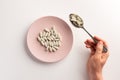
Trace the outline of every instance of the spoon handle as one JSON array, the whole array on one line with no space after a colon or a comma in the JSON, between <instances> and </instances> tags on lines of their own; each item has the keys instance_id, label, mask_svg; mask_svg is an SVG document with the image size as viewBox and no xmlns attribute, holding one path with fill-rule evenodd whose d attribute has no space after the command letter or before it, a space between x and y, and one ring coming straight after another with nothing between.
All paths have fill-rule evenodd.
<instances>
[{"instance_id":1,"label":"spoon handle","mask_svg":"<svg viewBox=\"0 0 120 80\"><path fill-rule=\"evenodd\" d=\"M85 32L87 32L88 35L92 38L96 45L98 42L99 41L95 39L84 27L81 28L83 28ZM104 46L103 47L103 51L101 51L105 53L109 50Z\"/></svg>"}]
</instances>

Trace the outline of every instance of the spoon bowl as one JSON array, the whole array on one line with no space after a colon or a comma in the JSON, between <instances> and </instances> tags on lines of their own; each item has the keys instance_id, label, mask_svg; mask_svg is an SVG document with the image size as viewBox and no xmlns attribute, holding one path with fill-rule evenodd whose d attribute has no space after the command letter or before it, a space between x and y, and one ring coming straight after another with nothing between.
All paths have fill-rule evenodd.
<instances>
[{"instance_id":1,"label":"spoon bowl","mask_svg":"<svg viewBox=\"0 0 120 80\"><path fill-rule=\"evenodd\" d=\"M75 14L71 14L69 15L70 21L75 27L79 28L83 28L83 23L84 25L82 18Z\"/></svg>"}]
</instances>

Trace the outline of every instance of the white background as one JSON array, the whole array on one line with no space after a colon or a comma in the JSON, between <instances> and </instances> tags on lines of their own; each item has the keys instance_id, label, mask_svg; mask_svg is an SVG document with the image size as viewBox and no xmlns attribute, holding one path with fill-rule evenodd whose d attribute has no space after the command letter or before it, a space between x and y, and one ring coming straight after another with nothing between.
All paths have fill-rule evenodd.
<instances>
[{"instance_id":1,"label":"white background","mask_svg":"<svg viewBox=\"0 0 120 80\"><path fill-rule=\"evenodd\" d=\"M86 69L86 64L89 54L89 50L85 48L84 42L87 38L91 38L81 29L80 29L73 27L69 21L68 16L70 13L74 13L78 14L83 18L85 25L84 25L89 32L94 35L96 35L106 40L109 44L110 56L103 70L104 80L119 80L120 78L120 43L119 44L120 38L120 1L118 0L0 0L0 80L89 80L88 77ZM32 22L37 19L44 16L49 16L47 15L56 16L65 20L70 26L73 32L74 40L73 46L69 54L66 58L61 61L57 63L49 64L42 63L34 60L28 55L26 45L25 43L26 39L26 34L29 27Z\"/></svg>"}]
</instances>

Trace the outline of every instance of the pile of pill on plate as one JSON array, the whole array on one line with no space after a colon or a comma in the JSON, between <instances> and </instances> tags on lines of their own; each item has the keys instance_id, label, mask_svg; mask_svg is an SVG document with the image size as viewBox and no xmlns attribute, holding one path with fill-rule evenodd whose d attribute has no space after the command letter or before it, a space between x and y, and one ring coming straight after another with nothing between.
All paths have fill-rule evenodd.
<instances>
[{"instance_id":1,"label":"pile of pill on plate","mask_svg":"<svg viewBox=\"0 0 120 80\"><path fill-rule=\"evenodd\" d=\"M37 36L37 40L41 43L41 45L45 47L46 51L53 52L57 51L61 45L61 38L60 34L56 31L55 26L53 26L49 29L45 28L41 33L40 31L38 38Z\"/></svg>"}]
</instances>

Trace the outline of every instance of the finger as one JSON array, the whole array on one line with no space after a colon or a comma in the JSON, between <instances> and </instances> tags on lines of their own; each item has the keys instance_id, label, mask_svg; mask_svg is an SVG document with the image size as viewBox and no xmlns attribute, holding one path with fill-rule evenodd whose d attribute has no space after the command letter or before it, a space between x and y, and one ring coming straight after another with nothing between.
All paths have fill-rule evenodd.
<instances>
[{"instance_id":1,"label":"finger","mask_svg":"<svg viewBox=\"0 0 120 80\"><path fill-rule=\"evenodd\" d=\"M83 43L85 43L87 48L89 48L91 46L88 42L88 40L87 40Z\"/></svg>"},{"instance_id":2,"label":"finger","mask_svg":"<svg viewBox=\"0 0 120 80\"><path fill-rule=\"evenodd\" d=\"M88 42L89 46L90 44L92 48L93 47L95 50L96 48L96 43L91 39L89 39Z\"/></svg>"},{"instance_id":3,"label":"finger","mask_svg":"<svg viewBox=\"0 0 120 80\"><path fill-rule=\"evenodd\" d=\"M91 53L91 55L94 55L95 53L95 48L94 47L90 47Z\"/></svg>"},{"instance_id":4,"label":"finger","mask_svg":"<svg viewBox=\"0 0 120 80\"><path fill-rule=\"evenodd\" d=\"M87 48L90 48L92 56L94 54L96 50L94 45L94 41L90 39L88 39L83 43L85 43Z\"/></svg>"},{"instance_id":5,"label":"finger","mask_svg":"<svg viewBox=\"0 0 120 80\"><path fill-rule=\"evenodd\" d=\"M88 45L94 46L95 44L93 40L91 39L87 39L86 42Z\"/></svg>"},{"instance_id":6,"label":"finger","mask_svg":"<svg viewBox=\"0 0 120 80\"><path fill-rule=\"evenodd\" d=\"M86 46L86 48L90 48L92 54L93 51L95 54L96 48L95 49L96 45L93 40L89 39L88 38L85 42Z\"/></svg>"},{"instance_id":7,"label":"finger","mask_svg":"<svg viewBox=\"0 0 120 80\"><path fill-rule=\"evenodd\" d=\"M86 47L89 48L94 47L88 44L86 44Z\"/></svg>"},{"instance_id":8,"label":"finger","mask_svg":"<svg viewBox=\"0 0 120 80\"><path fill-rule=\"evenodd\" d=\"M104 40L97 36L95 36L93 37L99 41L103 41L104 43Z\"/></svg>"},{"instance_id":9,"label":"finger","mask_svg":"<svg viewBox=\"0 0 120 80\"><path fill-rule=\"evenodd\" d=\"M85 43L87 48L93 47L90 45L91 44Z\"/></svg>"},{"instance_id":10,"label":"finger","mask_svg":"<svg viewBox=\"0 0 120 80\"><path fill-rule=\"evenodd\" d=\"M103 49L103 43L104 42L100 41L97 43L96 50L96 54L101 54Z\"/></svg>"},{"instance_id":11,"label":"finger","mask_svg":"<svg viewBox=\"0 0 120 80\"><path fill-rule=\"evenodd\" d=\"M93 43L95 42L91 39L87 39L87 42L89 43Z\"/></svg>"},{"instance_id":12,"label":"finger","mask_svg":"<svg viewBox=\"0 0 120 80\"><path fill-rule=\"evenodd\" d=\"M95 39L99 41L102 41L105 47L108 48L108 43L104 40L96 36L94 36Z\"/></svg>"}]
</instances>

